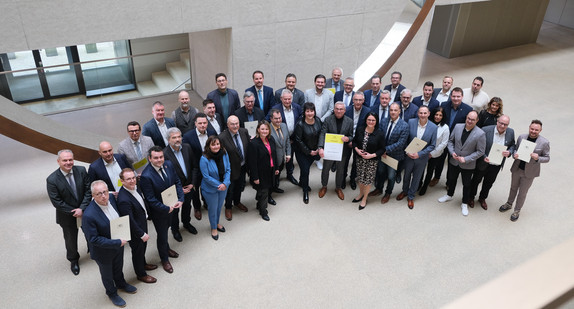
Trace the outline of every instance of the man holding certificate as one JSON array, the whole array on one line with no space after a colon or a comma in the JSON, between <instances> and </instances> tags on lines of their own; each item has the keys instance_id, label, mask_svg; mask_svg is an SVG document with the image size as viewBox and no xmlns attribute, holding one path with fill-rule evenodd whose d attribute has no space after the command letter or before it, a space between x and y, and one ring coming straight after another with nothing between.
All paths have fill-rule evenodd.
<instances>
[{"instance_id":1,"label":"man holding certificate","mask_svg":"<svg viewBox=\"0 0 574 309\"><path fill-rule=\"evenodd\" d=\"M476 167L473 174L472 180L471 197L469 203L471 209L474 205L474 198L478 191L478 186L482 180L482 188L478 199L481 206L484 210L489 209L486 200L490 190L504 164L505 159L514 152L515 144L514 130L508 127L510 121L509 117L505 115L501 115L497 120L497 124L484 127L481 129L485 132L486 140L485 155L477 161Z\"/></svg>"},{"instance_id":2,"label":"man holding certificate","mask_svg":"<svg viewBox=\"0 0 574 309\"><path fill-rule=\"evenodd\" d=\"M330 171L333 164L336 164L336 192L338 197L344 201L344 194L341 188L344 180L344 165L346 157L350 155L351 147L344 147L344 144L351 142L353 135L353 120L345 115L345 106L343 102L337 102L334 107L334 114L326 118L323 124L318 144L319 156L324 159L324 166L322 170L321 179L322 186L318 195L321 199L326 194Z\"/></svg>"},{"instance_id":3,"label":"man holding certificate","mask_svg":"<svg viewBox=\"0 0 574 309\"><path fill-rule=\"evenodd\" d=\"M143 170L140 180L140 186L145 198L149 204L151 217L157 233L157 246L163 268L167 273L172 273L173 269L169 261L169 257L177 258L180 254L170 249L168 242L168 231L171 221L171 213L182 206L184 199L184 195L181 183L171 162L164 160L163 148L155 146L150 149L147 160L151 163Z\"/></svg>"},{"instance_id":4,"label":"man holding certificate","mask_svg":"<svg viewBox=\"0 0 574 309\"><path fill-rule=\"evenodd\" d=\"M540 135L542 128L542 122L539 120L532 120L529 129L529 134L523 134L519 136L516 145L516 151L513 156L515 160L511 168L512 177L509 195L507 202L499 208L500 213L511 209L515 198L516 202L513 213L509 219L514 222L518 220L520 211L524 203L529 189L532 184L534 179L540 175L540 164L549 162L550 158L550 145L548 140ZM525 152L524 149L532 149Z\"/></svg>"}]
</instances>

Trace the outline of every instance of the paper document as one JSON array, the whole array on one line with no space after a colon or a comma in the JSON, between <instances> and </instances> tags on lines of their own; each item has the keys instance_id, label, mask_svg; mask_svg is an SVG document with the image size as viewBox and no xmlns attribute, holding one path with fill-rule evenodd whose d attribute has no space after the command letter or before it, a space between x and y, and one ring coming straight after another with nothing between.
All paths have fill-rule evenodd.
<instances>
[{"instance_id":1,"label":"paper document","mask_svg":"<svg viewBox=\"0 0 574 309\"><path fill-rule=\"evenodd\" d=\"M325 134L324 155L324 160L341 161L343 152L344 143L341 139L344 135L335 134L331 134Z\"/></svg>"},{"instance_id":2,"label":"paper document","mask_svg":"<svg viewBox=\"0 0 574 309\"><path fill-rule=\"evenodd\" d=\"M381 156L381 161L390 167L396 170L398 169L398 160L395 159L387 155L386 158L383 156Z\"/></svg>"},{"instance_id":3,"label":"paper document","mask_svg":"<svg viewBox=\"0 0 574 309\"><path fill-rule=\"evenodd\" d=\"M131 239L130 227L129 216L126 215L110 221L110 229L111 239L121 239L123 240L130 241Z\"/></svg>"},{"instance_id":4,"label":"paper document","mask_svg":"<svg viewBox=\"0 0 574 309\"><path fill-rule=\"evenodd\" d=\"M530 155L534 152L536 144L533 142L526 140L522 140L518 149L516 153L518 154L518 159L523 161L528 162L532 159Z\"/></svg>"},{"instance_id":5,"label":"paper document","mask_svg":"<svg viewBox=\"0 0 574 309\"><path fill-rule=\"evenodd\" d=\"M175 184L165 190L161 193L162 199L163 204L169 207L174 206L177 202L178 204L178 198Z\"/></svg>"},{"instance_id":6,"label":"paper document","mask_svg":"<svg viewBox=\"0 0 574 309\"><path fill-rule=\"evenodd\" d=\"M255 137L256 135L256 131L258 123L258 121L249 121L251 122L246 122L244 123L246 131L247 129L248 131L248 132L251 137Z\"/></svg>"},{"instance_id":7,"label":"paper document","mask_svg":"<svg viewBox=\"0 0 574 309\"><path fill-rule=\"evenodd\" d=\"M323 88L330 91L334 94L336 93L336 88Z\"/></svg>"},{"instance_id":8,"label":"paper document","mask_svg":"<svg viewBox=\"0 0 574 309\"><path fill-rule=\"evenodd\" d=\"M147 166L148 162L147 158L143 158L143 159L139 161L134 163L133 166L137 174L137 175L141 175L142 172L145 167Z\"/></svg>"},{"instance_id":9,"label":"paper document","mask_svg":"<svg viewBox=\"0 0 574 309\"><path fill-rule=\"evenodd\" d=\"M406 147L405 152L408 153L412 154L417 153L423 149L427 144L427 142L423 140L418 138L419 137L414 137L410 144Z\"/></svg>"},{"instance_id":10,"label":"paper document","mask_svg":"<svg viewBox=\"0 0 574 309\"><path fill-rule=\"evenodd\" d=\"M493 144L488 156L489 160L489 164L494 165L501 165L504 157L502 153L502 152L507 150L506 146L494 143Z\"/></svg>"}]
</instances>

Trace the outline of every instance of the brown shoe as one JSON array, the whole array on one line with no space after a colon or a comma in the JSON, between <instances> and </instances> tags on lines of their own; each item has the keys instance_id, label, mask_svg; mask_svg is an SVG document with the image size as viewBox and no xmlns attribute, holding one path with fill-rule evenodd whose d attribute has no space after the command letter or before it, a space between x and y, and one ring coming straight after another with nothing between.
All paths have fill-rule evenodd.
<instances>
[{"instance_id":1,"label":"brown shoe","mask_svg":"<svg viewBox=\"0 0 574 309\"><path fill-rule=\"evenodd\" d=\"M327 189L327 187L325 186L323 187L322 187L318 193L319 198L323 198L325 196Z\"/></svg>"},{"instance_id":2,"label":"brown shoe","mask_svg":"<svg viewBox=\"0 0 574 309\"><path fill-rule=\"evenodd\" d=\"M154 283L158 280L157 279L149 275L145 275L147 276L139 277L138 275L137 279L145 283Z\"/></svg>"},{"instance_id":3,"label":"brown shoe","mask_svg":"<svg viewBox=\"0 0 574 309\"><path fill-rule=\"evenodd\" d=\"M145 270L148 271L157 269L158 266L154 264L145 264L144 267Z\"/></svg>"},{"instance_id":4,"label":"brown shoe","mask_svg":"<svg viewBox=\"0 0 574 309\"><path fill-rule=\"evenodd\" d=\"M474 208L474 198L468 202L468 206L471 208Z\"/></svg>"},{"instance_id":5,"label":"brown shoe","mask_svg":"<svg viewBox=\"0 0 574 309\"><path fill-rule=\"evenodd\" d=\"M229 221L233 220L232 219L232 211L231 209L227 209L226 207L225 212L225 218Z\"/></svg>"},{"instance_id":6,"label":"brown shoe","mask_svg":"<svg viewBox=\"0 0 574 309\"><path fill-rule=\"evenodd\" d=\"M237 208L243 212L248 212L248 208L244 205L241 203L239 203L235 205Z\"/></svg>"},{"instance_id":7,"label":"brown shoe","mask_svg":"<svg viewBox=\"0 0 574 309\"><path fill-rule=\"evenodd\" d=\"M338 188L334 191L336 192L338 197L340 200L344 200L344 194L342 190L343 189Z\"/></svg>"},{"instance_id":8,"label":"brown shoe","mask_svg":"<svg viewBox=\"0 0 574 309\"><path fill-rule=\"evenodd\" d=\"M194 215L197 220L201 220L202 218L202 214L200 210L195 210Z\"/></svg>"},{"instance_id":9,"label":"brown shoe","mask_svg":"<svg viewBox=\"0 0 574 309\"><path fill-rule=\"evenodd\" d=\"M381 200L381 203L384 204L388 202L390 198L390 194L385 194Z\"/></svg>"},{"instance_id":10,"label":"brown shoe","mask_svg":"<svg viewBox=\"0 0 574 309\"><path fill-rule=\"evenodd\" d=\"M407 195L407 193L403 192L401 192L396 198L396 200L400 201L400 200L404 199Z\"/></svg>"},{"instance_id":11,"label":"brown shoe","mask_svg":"<svg viewBox=\"0 0 574 309\"><path fill-rule=\"evenodd\" d=\"M479 197L479 202L481 206L484 210L487 210L488 208L488 206L485 200L486 199L480 199Z\"/></svg>"},{"instance_id":12,"label":"brown shoe","mask_svg":"<svg viewBox=\"0 0 574 309\"><path fill-rule=\"evenodd\" d=\"M413 209L414 205L414 201L412 199L408 199L407 197L408 203L408 207L409 209Z\"/></svg>"},{"instance_id":13,"label":"brown shoe","mask_svg":"<svg viewBox=\"0 0 574 309\"><path fill-rule=\"evenodd\" d=\"M179 256L179 254L173 250L171 249L169 249L168 252L168 256L172 258L178 258Z\"/></svg>"},{"instance_id":14,"label":"brown shoe","mask_svg":"<svg viewBox=\"0 0 574 309\"><path fill-rule=\"evenodd\" d=\"M375 189L375 190L369 193L368 196L377 196L381 194L382 192L381 190L377 189Z\"/></svg>"},{"instance_id":15,"label":"brown shoe","mask_svg":"<svg viewBox=\"0 0 574 309\"><path fill-rule=\"evenodd\" d=\"M165 261L167 262L161 262L164 270L169 273L173 273L173 269L172 266L169 261Z\"/></svg>"},{"instance_id":16,"label":"brown shoe","mask_svg":"<svg viewBox=\"0 0 574 309\"><path fill-rule=\"evenodd\" d=\"M439 181L439 179L435 178L434 178L430 181L429 186L431 187L435 186Z\"/></svg>"}]
</instances>

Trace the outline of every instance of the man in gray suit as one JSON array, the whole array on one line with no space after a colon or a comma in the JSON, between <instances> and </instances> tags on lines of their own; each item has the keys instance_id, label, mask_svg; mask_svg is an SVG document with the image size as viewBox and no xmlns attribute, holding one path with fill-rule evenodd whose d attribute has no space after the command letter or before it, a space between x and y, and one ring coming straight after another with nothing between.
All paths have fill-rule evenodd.
<instances>
[{"instance_id":1,"label":"man in gray suit","mask_svg":"<svg viewBox=\"0 0 574 309\"><path fill-rule=\"evenodd\" d=\"M344 135L341 138L342 142L346 144L350 143L353 137L353 120L345 115L345 106L343 102L336 102L334 109L334 114L326 118L323 123L321 133L319 137L318 147L320 157L323 158L325 154L324 155L325 136L327 133ZM346 157L350 155L351 147L343 147L343 153L340 161L324 160L324 167L322 170L321 179L322 187L319 192L319 197L321 198L326 194L330 171L332 165L336 163L336 193L341 200L344 200L344 194L341 188L344 180L344 164Z\"/></svg>"},{"instance_id":2,"label":"man in gray suit","mask_svg":"<svg viewBox=\"0 0 574 309\"><path fill-rule=\"evenodd\" d=\"M504 212L512 208L512 204L516 198L515 209L509 220L514 221L518 220L520 211L523 206L528 191L532 184L534 179L540 175L540 164L549 162L550 158L550 144L548 140L540 135L542 128L542 122L539 120L532 120L529 129L529 134L523 134L519 136L516 145L516 150L518 150L523 140L525 139L536 144L534 150L530 155L528 162L520 160L519 155L515 152L513 156L515 160L511 168L512 177L510 190L507 202L499 208L499 212Z\"/></svg>"},{"instance_id":3,"label":"man in gray suit","mask_svg":"<svg viewBox=\"0 0 574 309\"><path fill-rule=\"evenodd\" d=\"M273 109L270 111L271 115L271 134L276 142L277 160L276 164L278 165L279 174L274 176L274 182L272 185L272 191L278 193L282 193L285 191L279 188L279 184L280 174L284 167L286 163L290 161L292 156L290 137L288 128L286 124L282 122L281 111L277 109Z\"/></svg>"},{"instance_id":4,"label":"man in gray suit","mask_svg":"<svg viewBox=\"0 0 574 309\"><path fill-rule=\"evenodd\" d=\"M150 148L154 146L154 143L151 137L141 135L141 127L139 123L135 121L132 121L127 124L127 130L129 137L123 140L119 143L118 152L120 154L124 154L129 162L133 166L137 162L145 158ZM135 166L134 169L138 169Z\"/></svg>"},{"instance_id":5,"label":"man in gray suit","mask_svg":"<svg viewBox=\"0 0 574 309\"><path fill-rule=\"evenodd\" d=\"M489 192L499 172L502 168L504 164L505 158L510 156L513 152L515 147L514 129L508 127L510 120L509 116L501 115L497 121L497 125L486 126L481 129L485 132L486 140L485 155L477 160L476 167L473 174L472 181L471 198L469 206L472 208L474 203L474 198L478 191L478 186L482 181L482 188L479 197L479 203L484 210L487 210L488 206L486 202ZM502 152L503 158L502 164L498 165L492 164L489 159L490 150L495 143L506 147L506 150Z\"/></svg>"},{"instance_id":6,"label":"man in gray suit","mask_svg":"<svg viewBox=\"0 0 574 309\"><path fill-rule=\"evenodd\" d=\"M441 203L452 200L456 186L459 174L461 174L463 186L463 194L461 207L462 215L468 216L468 203L470 203L471 194L472 174L476 166L476 160L483 156L485 152L486 140L484 131L477 127L478 115L477 111L472 111L467 114L465 124L457 124L451 133L448 144L448 151L450 155L447 176L448 193L437 200Z\"/></svg>"},{"instance_id":7,"label":"man in gray suit","mask_svg":"<svg viewBox=\"0 0 574 309\"><path fill-rule=\"evenodd\" d=\"M320 118L323 123L328 116L329 116L333 113L334 103L334 94L329 90L324 90L326 77L323 74L316 75L314 80L315 88L310 89L306 90L305 95L305 101L314 103L316 111L316 116Z\"/></svg>"}]
</instances>

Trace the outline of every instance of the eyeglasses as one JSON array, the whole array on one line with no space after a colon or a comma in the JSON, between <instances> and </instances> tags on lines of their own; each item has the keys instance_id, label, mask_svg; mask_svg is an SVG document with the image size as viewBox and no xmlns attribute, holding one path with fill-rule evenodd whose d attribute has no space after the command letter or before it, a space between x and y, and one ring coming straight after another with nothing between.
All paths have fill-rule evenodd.
<instances>
[{"instance_id":1,"label":"eyeglasses","mask_svg":"<svg viewBox=\"0 0 574 309\"><path fill-rule=\"evenodd\" d=\"M98 197L105 196L109 195L109 191L107 190L105 191L95 193L95 196Z\"/></svg>"},{"instance_id":2,"label":"eyeglasses","mask_svg":"<svg viewBox=\"0 0 574 309\"><path fill-rule=\"evenodd\" d=\"M508 126L510 124L506 123L503 123L499 121L497 123L500 125L504 126Z\"/></svg>"},{"instance_id":3,"label":"eyeglasses","mask_svg":"<svg viewBox=\"0 0 574 309\"><path fill-rule=\"evenodd\" d=\"M136 133L142 130L138 129L136 130L128 130L128 133Z\"/></svg>"}]
</instances>

